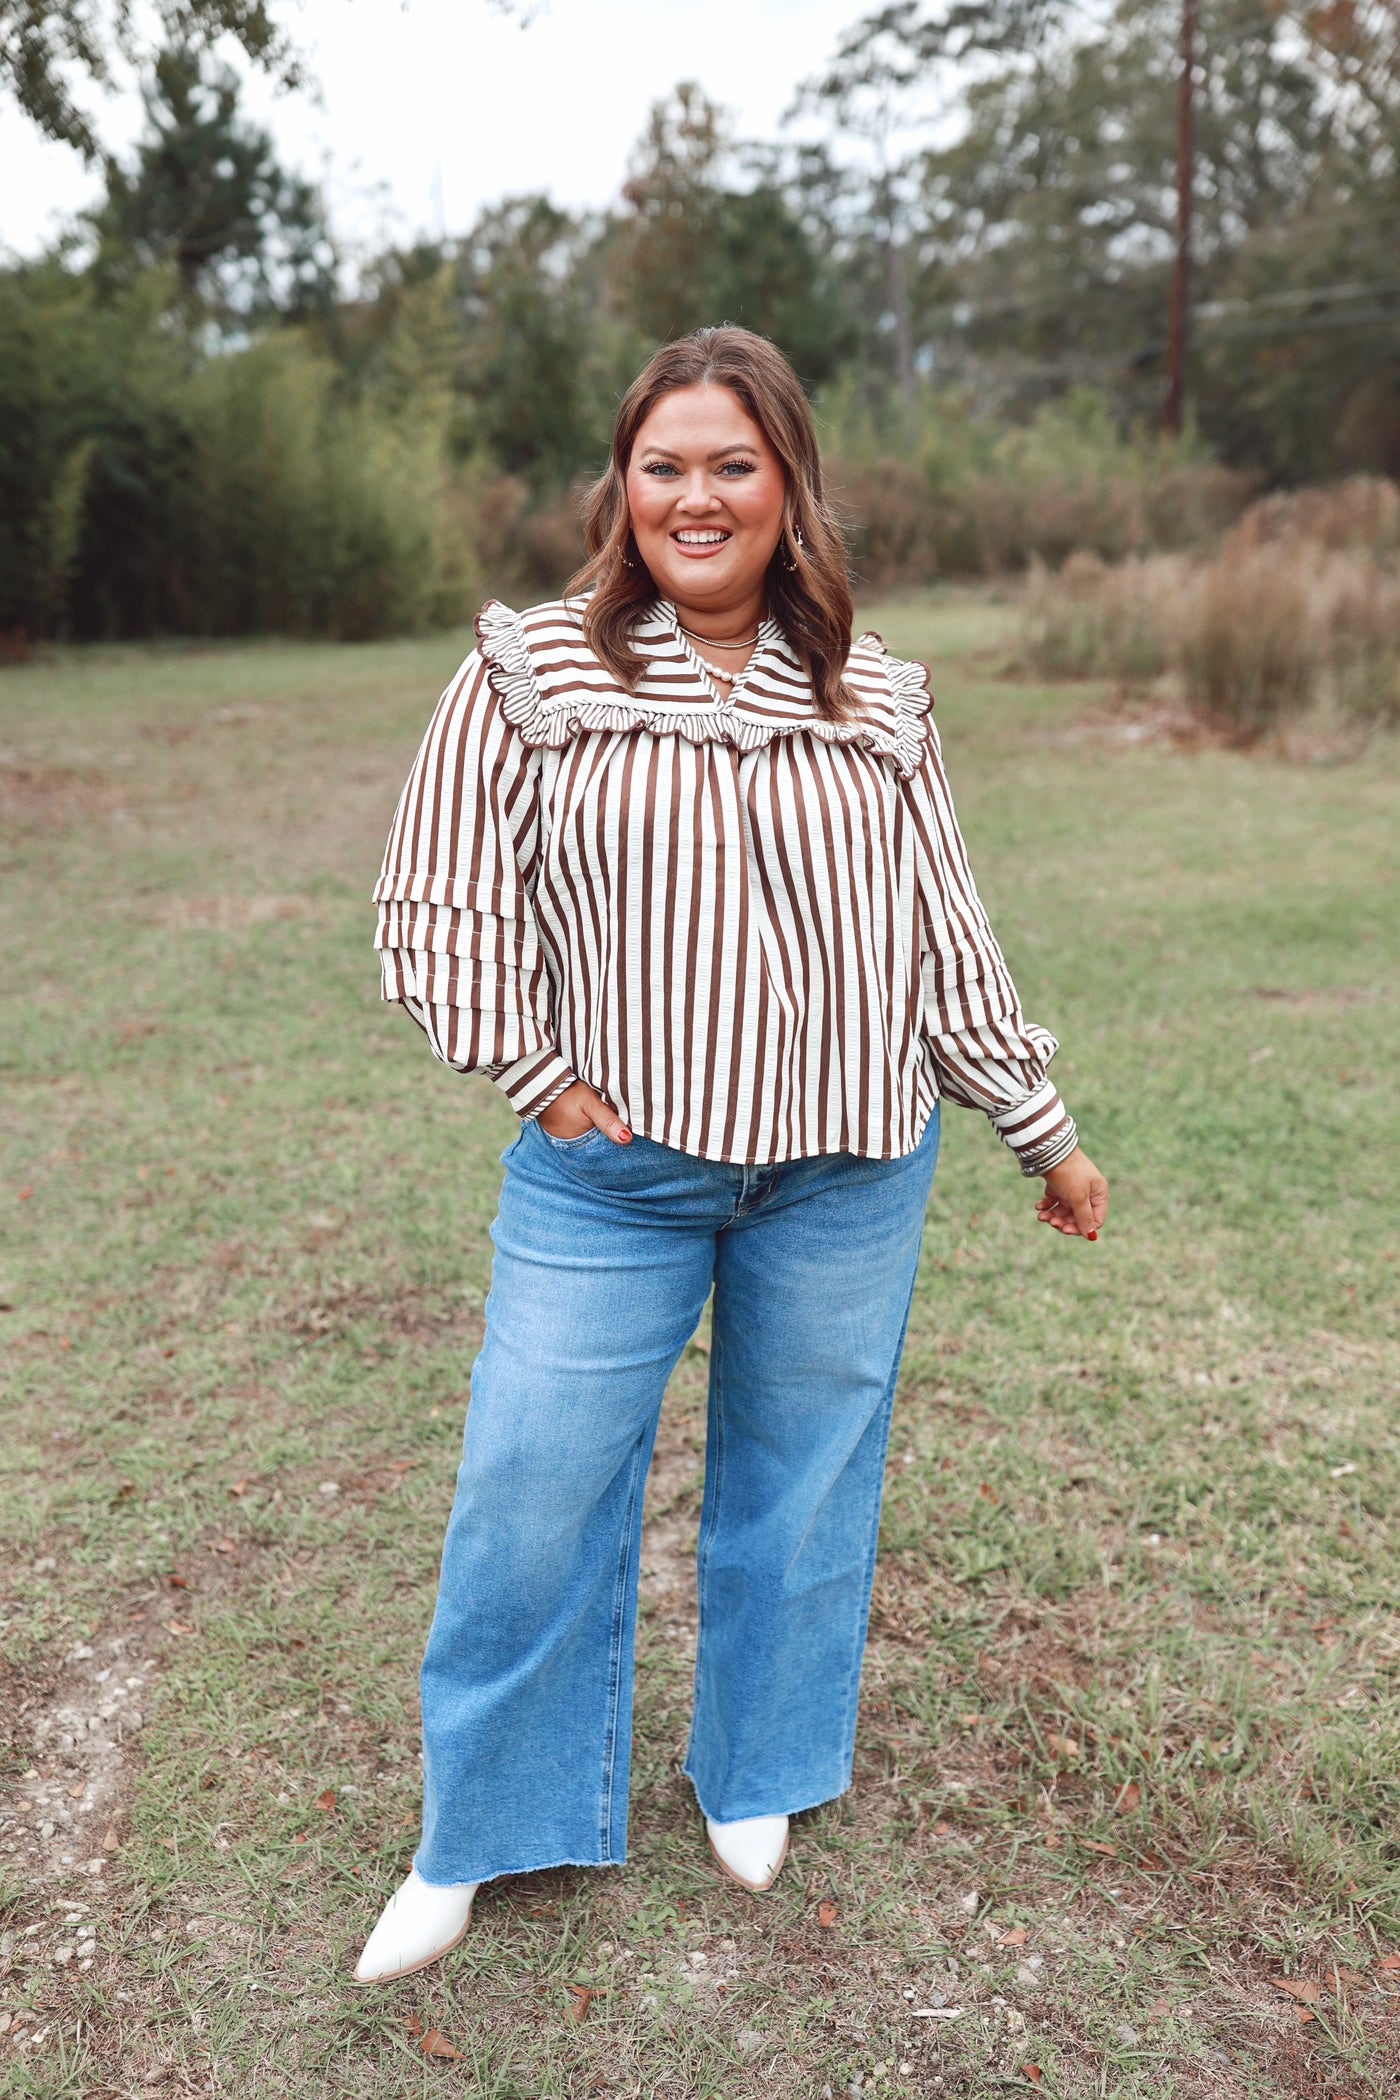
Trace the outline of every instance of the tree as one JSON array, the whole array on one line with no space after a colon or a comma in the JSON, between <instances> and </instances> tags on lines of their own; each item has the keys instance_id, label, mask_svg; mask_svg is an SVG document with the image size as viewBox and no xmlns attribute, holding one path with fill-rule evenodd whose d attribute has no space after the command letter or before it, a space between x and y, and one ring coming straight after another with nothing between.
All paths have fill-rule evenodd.
<instances>
[{"instance_id":1,"label":"tree","mask_svg":"<svg viewBox=\"0 0 1400 2100\"><path fill-rule=\"evenodd\" d=\"M89 120L74 95L79 82L105 89L113 86L112 59L140 66L150 52L136 25L136 0L0 0L0 89L50 138L69 144L91 159L100 151ZM266 0L157 0L166 44L206 47L220 37L230 37L252 61L291 86L301 77L298 63Z\"/></svg>"},{"instance_id":2,"label":"tree","mask_svg":"<svg viewBox=\"0 0 1400 2100\"><path fill-rule=\"evenodd\" d=\"M603 437L591 376L596 333L584 300L580 274L589 230L543 196L510 198L484 212L459 248L454 265L454 300L460 333L458 448L483 451L503 471L522 475L538 486L564 481L597 455Z\"/></svg>"},{"instance_id":3,"label":"tree","mask_svg":"<svg viewBox=\"0 0 1400 2100\"><path fill-rule=\"evenodd\" d=\"M1123 417L1158 413L1175 203L1178 0L1123 0L1091 16L1061 0L898 0L857 22L802 100L829 118L831 221L846 272L866 271L867 306L894 347L895 374L913 365L975 383L982 398L1016 409L1088 381L1107 391ZM1196 406L1202 428L1230 454L1287 474L1394 455L1400 439L1400 317L1387 250L1400 223L1400 8L1389 0L1201 0L1195 80ZM1359 452L1360 432L1376 428L1397 432ZM885 255L883 299L872 257Z\"/></svg>"},{"instance_id":4,"label":"tree","mask_svg":"<svg viewBox=\"0 0 1400 2100\"><path fill-rule=\"evenodd\" d=\"M808 385L818 384L832 373L851 336L833 282L813 239L753 150L734 146L721 110L693 83L682 83L669 100L655 104L623 189L623 206L608 238L607 268L613 299L650 344L723 319L748 326L778 342Z\"/></svg>"},{"instance_id":5,"label":"tree","mask_svg":"<svg viewBox=\"0 0 1400 2100\"><path fill-rule=\"evenodd\" d=\"M129 167L107 160L107 197L92 219L109 266L173 264L185 310L241 322L273 311L302 313L326 306L333 294L336 260L316 187L280 167L270 135L241 118L238 80L231 71L213 66L199 50L185 43L160 54L144 96L148 128Z\"/></svg>"}]
</instances>

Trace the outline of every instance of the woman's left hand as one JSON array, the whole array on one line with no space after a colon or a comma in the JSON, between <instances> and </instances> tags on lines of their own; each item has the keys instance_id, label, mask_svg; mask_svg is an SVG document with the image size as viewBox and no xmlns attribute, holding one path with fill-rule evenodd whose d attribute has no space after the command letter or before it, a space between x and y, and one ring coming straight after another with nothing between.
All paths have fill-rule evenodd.
<instances>
[{"instance_id":1,"label":"woman's left hand","mask_svg":"<svg viewBox=\"0 0 1400 2100\"><path fill-rule=\"evenodd\" d=\"M1045 1193L1036 1201L1037 1220L1068 1236L1081 1236L1093 1241L1106 1217L1108 1201L1108 1182L1082 1150L1077 1148L1045 1175Z\"/></svg>"}]
</instances>

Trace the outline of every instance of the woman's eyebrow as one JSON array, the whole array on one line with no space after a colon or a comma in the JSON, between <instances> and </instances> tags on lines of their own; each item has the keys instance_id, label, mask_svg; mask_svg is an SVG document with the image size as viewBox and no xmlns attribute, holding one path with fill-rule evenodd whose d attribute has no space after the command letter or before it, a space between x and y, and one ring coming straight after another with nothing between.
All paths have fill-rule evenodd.
<instances>
[{"instance_id":1,"label":"woman's eyebrow","mask_svg":"<svg viewBox=\"0 0 1400 2100\"><path fill-rule=\"evenodd\" d=\"M733 444L714 449L706 455L706 463L741 452L757 455L758 448L745 441L740 441ZM648 444L643 450L643 456L650 456L679 461L683 455L655 444Z\"/></svg>"}]
</instances>

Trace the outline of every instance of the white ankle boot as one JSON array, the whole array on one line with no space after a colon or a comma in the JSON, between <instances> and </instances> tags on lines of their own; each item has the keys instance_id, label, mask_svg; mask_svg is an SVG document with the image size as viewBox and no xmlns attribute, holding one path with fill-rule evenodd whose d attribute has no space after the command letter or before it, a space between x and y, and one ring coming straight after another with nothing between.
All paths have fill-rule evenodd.
<instances>
[{"instance_id":1,"label":"white ankle boot","mask_svg":"<svg viewBox=\"0 0 1400 2100\"><path fill-rule=\"evenodd\" d=\"M722 1868L733 1879L752 1892L765 1892L776 1880L787 1853L790 1821L786 1815L756 1817L723 1824L707 1817L706 1826L711 1847Z\"/></svg>"},{"instance_id":2,"label":"white ankle boot","mask_svg":"<svg viewBox=\"0 0 1400 2100\"><path fill-rule=\"evenodd\" d=\"M437 1887L422 1880L415 1869L388 1901L363 1950L354 1973L354 1981L365 1984L389 1981L423 1968L458 1944L467 1931L473 1899L479 1882Z\"/></svg>"}]
</instances>

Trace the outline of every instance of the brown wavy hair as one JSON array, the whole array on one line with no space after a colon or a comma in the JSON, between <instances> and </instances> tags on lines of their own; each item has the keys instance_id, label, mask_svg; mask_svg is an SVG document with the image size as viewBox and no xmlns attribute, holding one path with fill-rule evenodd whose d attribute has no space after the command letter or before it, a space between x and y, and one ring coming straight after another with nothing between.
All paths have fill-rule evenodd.
<instances>
[{"instance_id":1,"label":"brown wavy hair","mask_svg":"<svg viewBox=\"0 0 1400 2100\"><path fill-rule=\"evenodd\" d=\"M615 420L609 465L586 497L584 518L587 561L566 586L566 595L592 591L582 622L590 648L629 692L645 670L631 640L637 620L655 601L658 592L633 540L625 479L638 432L658 400L677 390L703 384L726 387L763 432L784 465L787 487L784 528L767 574L767 612L780 626L810 677L818 713L831 721L846 718L857 705L841 681L850 645L854 608L841 532L824 496L817 439L808 403L792 366L775 344L745 328L727 325L700 329L659 349L624 394Z\"/></svg>"}]
</instances>

